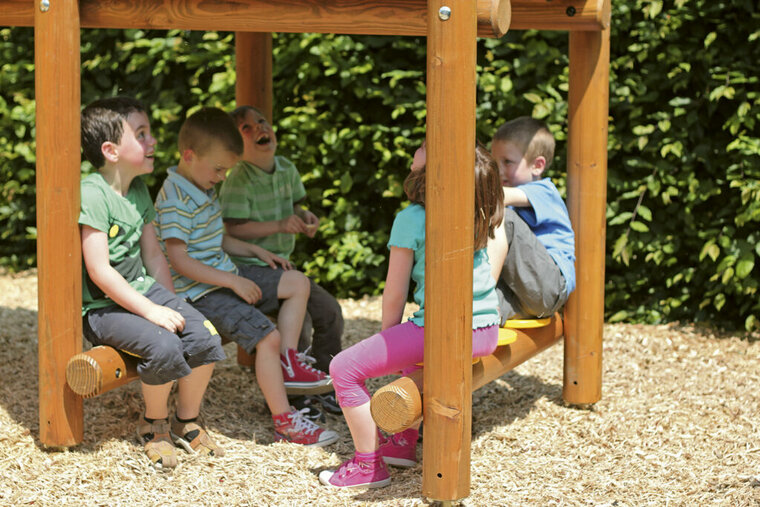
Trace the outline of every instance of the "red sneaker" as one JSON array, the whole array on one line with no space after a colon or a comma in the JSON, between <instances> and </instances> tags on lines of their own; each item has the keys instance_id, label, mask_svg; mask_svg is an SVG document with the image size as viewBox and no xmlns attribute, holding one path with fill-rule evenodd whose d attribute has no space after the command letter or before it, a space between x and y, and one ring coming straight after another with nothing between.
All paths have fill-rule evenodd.
<instances>
[{"instance_id":1,"label":"red sneaker","mask_svg":"<svg viewBox=\"0 0 760 507\"><path fill-rule=\"evenodd\" d=\"M311 447L322 447L333 443L338 440L339 436L335 431L324 429L304 416L304 412L308 412L308 408L301 410L293 410L292 412L273 416L275 428L275 441L281 441L283 440Z\"/></svg>"},{"instance_id":2,"label":"red sneaker","mask_svg":"<svg viewBox=\"0 0 760 507\"><path fill-rule=\"evenodd\" d=\"M416 445L419 434L418 430L410 428L402 432L394 434L380 441L379 451L382 456L385 463L391 465L403 468L408 468L416 466L417 462L416 453Z\"/></svg>"},{"instance_id":3,"label":"red sneaker","mask_svg":"<svg viewBox=\"0 0 760 507\"><path fill-rule=\"evenodd\" d=\"M281 361L284 384L288 394L321 394L332 390L332 379L325 373L312 367L308 362L309 357L304 354L298 352L294 349L288 349L285 354L281 354Z\"/></svg>"}]
</instances>

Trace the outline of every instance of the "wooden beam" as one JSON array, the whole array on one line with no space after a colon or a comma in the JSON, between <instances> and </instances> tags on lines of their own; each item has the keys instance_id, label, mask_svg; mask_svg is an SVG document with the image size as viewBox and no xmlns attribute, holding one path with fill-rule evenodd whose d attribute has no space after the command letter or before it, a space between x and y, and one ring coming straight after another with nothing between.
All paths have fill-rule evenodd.
<instances>
[{"instance_id":1,"label":"wooden beam","mask_svg":"<svg viewBox=\"0 0 760 507\"><path fill-rule=\"evenodd\" d=\"M80 36L78 2L74 0L52 0L48 10L35 9L34 16L36 120L36 177L38 284L38 329L40 441L53 448L71 446L83 441L83 408L81 398L75 395L65 382L65 369L68 358L82 350L81 284L82 280L81 244L78 226L80 174Z\"/></svg>"},{"instance_id":2,"label":"wooden beam","mask_svg":"<svg viewBox=\"0 0 760 507\"><path fill-rule=\"evenodd\" d=\"M511 0L512 13L510 30L524 30L528 29L547 30L590 31L599 31L609 27L611 19L611 0Z\"/></svg>"},{"instance_id":3,"label":"wooden beam","mask_svg":"<svg viewBox=\"0 0 760 507\"><path fill-rule=\"evenodd\" d=\"M66 381L74 393L85 398L91 398L131 382L139 378L136 367L136 362L134 358L109 346L99 346L82 353L77 354L69 359L66 369Z\"/></svg>"},{"instance_id":4,"label":"wooden beam","mask_svg":"<svg viewBox=\"0 0 760 507\"><path fill-rule=\"evenodd\" d=\"M562 320L556 315L548 326L515 330L518 336L516 341L509 345L497 348L492 355L484 357L478 362L472 365L472 390L474 391L508 372L558 341L563 335ZM397 379L378 390L372 397L371 406L372 415L378 427L389 433L397 433L410 427L422 417L421 404L422 395L419 388L422 383L422 370L417 370L408 376Z\"/></svg>"},{"instance_id":5,"label":"wooden beam","mask_svg":"<svg viewBox=\"0 0 760 507\"><path fill-rule=\"evenodd\" d=\"M577 289L571 294L565 310L566 328L563 393L566 402L574 404L591 404L601 399L603 311L604 307L605 231L609 86L609 29L601 32L571 32L569 44L569 113L567 177L568 183L568 208L575 232Z\"/></svg>"},{"instance_id":6,"label":"wooden beam","mask_svg":"<svg viewBox=\"0 0 760 507\"><path fill-rule=\"evenodd\" d=\"M211 2L203 0L113 0L106 2L99 0L80 0L81 26L88 28L119 28L209 30L260 32L307 32L386 35L426 35L426 0L289 0L285 1L249 0L243 2L232 0L219 0ZM501 37L510 25L510 0L477 0L478 34L483 37ZM31 26L33 22L33 10L38 0L0 0L0 8L3 12L0 24L7 26Z\"/></svg>"},{"instance_id":7,"label":"wooden beam","mask_svg":"<svg viewBox=\"0 0 760 507\"><path fill-rule=\"evenodd\" d=\"M476 49L476 7L471 0L430 0L428 4L427 68L427 131L425 317L424 390L427 394L424 407L425 425L425 443L423 447L423 495L431 499L445 501L457 500L469 495L470 479L472 317L472 294L473 270ZM439 9L445 6L452 11L448 19L439 16Z\"/></svg>"},{"instance_id":8,"label":"wooden beam","mask_svg":"<svg viewBox=\"0 0 760 507\"><path fill-rule=\"evenodd\" d=\"M272 49L272 38L271 33L243 32L236 32L235 37L236 65L236 102L238 106L245 105L255 106L262 111L270 122L275 123L272 116L273 110Z\"/></svg>"}]
</instances>

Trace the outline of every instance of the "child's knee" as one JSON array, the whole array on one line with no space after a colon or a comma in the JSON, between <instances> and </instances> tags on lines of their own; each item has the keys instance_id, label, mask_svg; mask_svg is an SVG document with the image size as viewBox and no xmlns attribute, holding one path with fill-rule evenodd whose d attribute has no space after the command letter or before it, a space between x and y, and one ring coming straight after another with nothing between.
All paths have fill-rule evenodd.
<instances>
[{"instance_id":1,"label":"child's knee","mask_svg":"<svg viewBox=\"0 0 760 507\"><path fill-rule=\"evenodd\" d=\"M306 275L299 271L294 270L290 270L283 273L278 286L278 293L286 297L291 297L299 295L308 297L310 292L310 280Z\"/></svg>"},{"instance_id":2,"label":"child's knee","mask_svg":"<svg viewBox=\"0 0 760 507\"><path fill-rule=\"evenodd\" d=\"M281 341L281 337L279 331L275 329L267 335L256 344L256 349L257 353L271 354L275 354L279 355L280 351Z\"/></svg>"}]
</instances>

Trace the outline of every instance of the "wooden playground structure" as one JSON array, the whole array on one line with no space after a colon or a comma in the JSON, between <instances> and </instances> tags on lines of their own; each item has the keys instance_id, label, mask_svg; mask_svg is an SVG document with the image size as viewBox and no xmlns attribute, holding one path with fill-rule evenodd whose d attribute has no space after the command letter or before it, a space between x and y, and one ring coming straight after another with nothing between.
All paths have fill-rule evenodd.
<instances>
[{"instance_id":1,"label":"wooden playground structure","mask_svg":"<svg viewBox=\"0 0 760 507\"><path fill-rule=\"evenodd\" d=\"M83 440L83 400L66 382L67 361L82 350L81 293L82 260L78 226L80 170L80 28L121 28L211 30L236 31L237 103L258 105L272 117L272 32L308 32L427 36L427 141L428 147L427 216L426 304L424 397L423 496L444 502L467 497L470 483L471 391L507 371L565 336L563 400L571 404L590 404L600 400L603 309L607 146L610 0L253 0L239 1L163 0L0 0L0 25L34 27L37 154L37 208L39 295L38 326L39 352L39 414L41 443L53 447L74 446ZM500 37L509 29L567 30L569 34L569 120L567 157L568 207L576 234L577 286L564 311L564 323L556 316L547 327L516 330L517 340L473 365L471 359L471 313L474 177L460 168L472 165L472 147L475 143L476 37ZM419 395L419 389L412 379L402 380L401 395ZM404 412L406 419L420 417L413 405Z\"/></svg>"}]
</instances>

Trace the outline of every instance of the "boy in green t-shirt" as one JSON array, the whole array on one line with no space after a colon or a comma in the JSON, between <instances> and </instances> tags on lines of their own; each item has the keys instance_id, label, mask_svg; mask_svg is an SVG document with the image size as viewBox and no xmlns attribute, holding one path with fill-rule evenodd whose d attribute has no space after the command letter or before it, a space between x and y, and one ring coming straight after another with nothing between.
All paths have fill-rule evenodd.
<instances>
[{"instance_id":1,"label":"boy in green t-shirt","mask_svg":"<svg viewBox=\"0 0 760 507\"><path fill-rule=\"evenodd\" d=\"M259 246L288 260L295 247L296 233L314 237L319 225L319 219L314 213L302 207L306 192L297 169L291 161L284 157L276 155L277 143L275 132L261 111L251 106L240 106L231 113L243 138L244 150L242 159L230 172L220 191L222 214L228 235ZM314 367L327 373L332 358L340 352L344 323L341 306L334 297L311 279L306 318L299 342L299 350L304 351L311 341L311 354L315 359ZM317 396L324 409L335 413L341 412L333 393ZM267 269L264 263L253 257L233 257L236 263L249 265L251 269Z\"/></svg>"},{"instance_id":2,"label":"boy in green t-shirt","mask_svg":"<svg viewBox=\"0 0 760 507\"><path fill-rule=\"evenodd\" d=\"M160 248L152 223L155 213L147 188L138 176L152 172L155 140L152 136L146 110L140 102L126 97L114 97L95 101L83 110L81 126L84 157L99 171L84 178L81 184L81 207L79 219L83 259L83 328L85 336L93 345L109 345L138 358L137 370L142 382L145 412L138 425L137 435L154 467L166 469L177 466L176 443L192 453L222 456L224 452L197 421L202 400L216 361L225 359L220 337L210 322L189 304L175 295L168 265ZM170 423L167 403L174 381L178 384L177 411Z\"/></svg>"}]
</instances>

